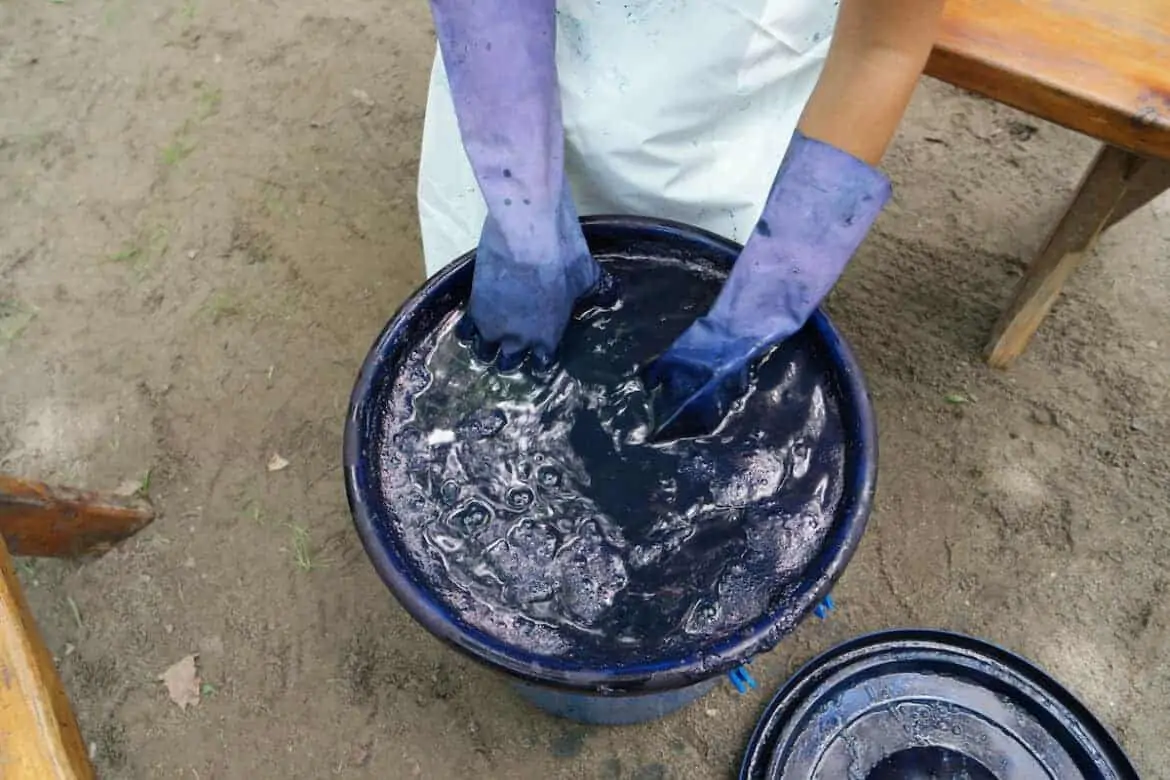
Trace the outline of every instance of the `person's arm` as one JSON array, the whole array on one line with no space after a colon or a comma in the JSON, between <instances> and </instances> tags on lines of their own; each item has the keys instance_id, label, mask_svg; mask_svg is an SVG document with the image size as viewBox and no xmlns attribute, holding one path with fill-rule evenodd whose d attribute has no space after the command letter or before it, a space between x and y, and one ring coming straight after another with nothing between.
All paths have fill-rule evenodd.
<instances>
[{"instance_id":1,"label":"person's arm","mask_svg":"<svg viewBox=\"0 0 1170 780\"><path fill-rule=\"evenodd\" d=\"M713 307L646 368L644 379L653 393L653 436L658 439L712 432L747 385L749 364L801 328L833 286L890 197L890 182L876 167L895 132L934 43L944 0L843 0L826 64L793 136L754 229Z\"/></svg>"},{"instance_id":2,"label":"person's arm","mask_svg":"<svg viewBox=\"0 0 1170 780\"><path fill-rule=\"evenodd\" d=\"M820 78L801 117L799 128L805 135L832 145L872 165L880 161L900 122L935 41L945 0L842 0L830 50Z\"/></svg>"},{"instance_id":3,"label":"person's arm","mask_svg":"<svg viewBox=\"0 0 1170 780\"><path fill-rule=\"evenodd\" d=\"M517 369L530 353L538 366L550 363L577 301L599 287L604 274L589 253L564 173L564 136L555 57L556 27L555 0L430 0L436 33L448 79L463 145L487 207L487 216L475 254L474 277L466 314L460 321L458 335L471 343L480 357L504 370Z\"/></svg>"}]
</instances>

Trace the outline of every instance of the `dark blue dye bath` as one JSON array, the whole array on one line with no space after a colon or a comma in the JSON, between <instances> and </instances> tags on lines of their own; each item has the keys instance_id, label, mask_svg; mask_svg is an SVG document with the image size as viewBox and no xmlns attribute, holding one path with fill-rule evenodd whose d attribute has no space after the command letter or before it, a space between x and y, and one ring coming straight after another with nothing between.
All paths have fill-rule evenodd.
<instances>
[{"instance_id":1,"label":"dark blue dye bath","mask_svg":"<svg viewBox=\"0 0 1170 780\"><path fill-rule=\"evenodd\" d=\"M396 316L368 357L354 392L346 434L347 489L356 524L376 568L413 615L432 631L485 662L531 682L602 694L677 689L709 678L770 647L821 599L848 560L864 526L872 495L876 448L868 399L850 353L821 313L761 364L752 389L713 436L648 445L648 408L636 370L670 343L712 300L739 247L691 228L630 218L583 220L593 253L623 282L623 297L617 309L584 313L568 330L559 369L540 383L522 375L503 376L476 363L451 332L471 282L466 258L433 280Z\"/></svg>"},{"instance_id":2,"label":"dark blue dye bath","mask_svg":"<svg viewBox=\"0 0 1170 780\"><path fill-rule=\"evenodd\" d=\"M714 436L649 445L648 405L636 372L711 304L720 280L699 264L600 257L624 289L619 307L585 313L571 326L563 345L563 362L549 378L537 380L523 374L504 376L481 365L453 334L454 315L419 346L392 397L399 399L384 421L383 486L397 508L402 538L428 583L462 619L530 651L604 663L629 657L652 658L689 651L705 640L730 634L762 616L814 557L833 518L843 488L842 425L824 375L811 367L815 346L807 335L790 340L762 363L754 386Z\"/></svg>"}]
</instances>

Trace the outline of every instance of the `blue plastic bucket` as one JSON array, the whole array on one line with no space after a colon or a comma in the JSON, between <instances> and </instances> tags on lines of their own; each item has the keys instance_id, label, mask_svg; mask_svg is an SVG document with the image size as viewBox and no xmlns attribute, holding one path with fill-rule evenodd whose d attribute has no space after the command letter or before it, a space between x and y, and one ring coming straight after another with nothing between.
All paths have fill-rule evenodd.
<instances>
[{"instance_id":1,"label":"blue plastic bucket","mask_svg":"<svg viewBox=\"0 0 1170 780\"><path fill-rule=\"evenodd\" d=\"M398 536L395 511L383 494L379 474L385 396L412 349L469 298L474 260L473 252L456 260L408 299L383 330L364 361L351 398L344 438L344 463L347 494L356 529L377 572L406 610L431 633L487 666L512 678L520 695L545 711L584 722L618 724L653 720L681 707L709 691L720 676L772 647L823 600L853 554L866 525L875 488L877 447L874 417L860 369L844 340L821 311L814 314L801 334L815 342L819 370L831 379L845 434L843 497L820 549L797 581L790 582L784 598L754 623L675 658L619 660L603 667L566 657L541 656L510 645L460 620L419 576ZM597 257L698 258L729 270L741 250L737 244L701 230L676 223L632 217L591 217L582 220L586 240Z\"/></svg>"},{"instance_id":2,"label":"blue plastic bucket","mask_svg":"<svg viewBox=\"0 0 1170 780\"><path fill-rule=\"evenodd\" d=\"M745 754L739 780L796 780L850 778L866 780L1136 780L1137 774L1120 746L1099 721L1066 688L1027 660L981 640L954 633L910 628L876 633L846 641L807 663L781 688L764 713Z\"/></svg>"}]
</instances>

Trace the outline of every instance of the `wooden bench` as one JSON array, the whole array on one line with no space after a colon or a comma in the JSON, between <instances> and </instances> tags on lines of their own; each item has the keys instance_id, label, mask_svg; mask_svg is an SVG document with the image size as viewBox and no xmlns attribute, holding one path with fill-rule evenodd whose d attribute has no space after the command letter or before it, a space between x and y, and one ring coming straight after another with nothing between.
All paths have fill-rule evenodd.
<instances>
[{"instance_id":1,"label":"wooden bench","mask_svg":"<svg viewBox=\"0 0 1170 780\"><path fill-rule=\"evenodd\" d=\"M1103 141L1104 145L1088 169L1065 212L1030 265L995 328L985 353L991 366L1005 368L1021 355L1057 297L1065 281L1090 253L1099 235L1170 187L1170 0L947 0L940 39L927 66L928 75Z\"/></svg>"},{"instance_id":2,"label":"wooden bench","mask_svg":"<svg viewBox=\"0 0 1170 780\"><path fill-rule=\"evenodd\" d=\"M7 780L89 780L95 776L72 710L52 660L28 608L9 553L34 556L79 556L101 554L150 523L154 515L145 501L70 490L0 475L0 778Z\"/></svg>"}]
</instances>

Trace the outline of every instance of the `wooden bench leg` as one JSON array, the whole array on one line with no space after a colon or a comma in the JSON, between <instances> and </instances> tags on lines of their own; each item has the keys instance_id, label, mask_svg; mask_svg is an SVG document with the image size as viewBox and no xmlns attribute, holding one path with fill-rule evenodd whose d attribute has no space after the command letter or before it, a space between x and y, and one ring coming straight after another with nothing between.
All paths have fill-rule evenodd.
<instances>
[{"instance_id":1,"label":"wooden bench leg","mask_svg":"<svg viewBox=\"0 0 1170 780\"><path fill-rule=\"evenodd\" d=\"M13 555L48 557L68 557L103 553L119 542L132 535L152 521L154 515L146 501L51 486L0 474L0 533Z\"/></svg>"},{"instance_id":2,"label":"wooden bench leg","mask_svg":"<svg viewBox=\"0 0 1170 780\"><path fill-rule=\"evenodd\" d=\"M1127 183L1126 190L1107 222L1103 230L1107 230L1124 219L1132 213L1163 193L1170 190L1170 160L1156 159L1145 159Z\"/></svg>"},{"instance_id":3,"label":"wooden bench leg","mask_svg":"<svg viewBox=\"0 0 1170 780\"><path fill-rule=\"evenodd\" d=\"M1042 321L1057 298L1066 280L1084 261L1102 232L1170 187L1170 163L1141 157L1112 146L1105 146L1099 152L1081 182L1066 211L1016 287L1012 300L997 322L985 351L988 363L995 368L1007 368L1022 354Z\"/></svg>"},{"instance_id":4,"label":"wooden bench leg","mask_svg":"<svg viewBox=\"0 0 1170 780\"><path fill-rule=\"evenodd\" d=\"M4 543L0 539L0 776L6 780L91 780L94 775L74 714L52 660L28 608Z\"/></svg>"}]
</instances>

